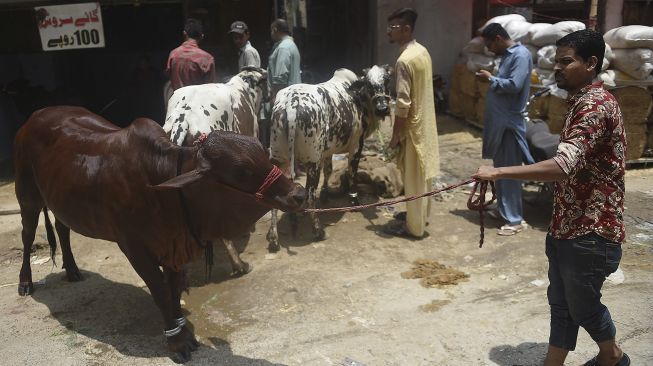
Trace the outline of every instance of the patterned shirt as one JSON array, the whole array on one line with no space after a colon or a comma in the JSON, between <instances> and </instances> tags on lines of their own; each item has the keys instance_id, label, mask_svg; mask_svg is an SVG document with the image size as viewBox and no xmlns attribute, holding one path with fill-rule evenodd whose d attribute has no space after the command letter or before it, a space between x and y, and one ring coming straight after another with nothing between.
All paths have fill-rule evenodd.
<instances>
[{"instance_id":1,"label":"patterned shirt","mask_svg":"<svg viewBox=\"0 0 653 366\"><path fill-rule=\"evenodd\" d=\"M560 143L554 160L567 175L565 180L556 182L554 192L554 208L549 233L557 239L572 239L593 232L615 243L621 243L625 236L623 216L624 208L624 196L625 154L626 144L622 113L614 96L602 88L602 83L596 83L585 87L568 101L570 106L565 118L565 124L560 136Z\"/></svg>"},{"instance_id":2,"label":"patterned shirt","mask_svg":"<svg viewBox=\"0 0 653 366\"><path fill-rule=\"evenodd\" d=\"M215 82L217 80L214 62L214 58L210 54L199 48L196 40L189 39L181 44L181 46L171 51L167 62L166 73L169 75L172 89L175 90L188 85L196 85Z\"/></svg>"}]
</instances>

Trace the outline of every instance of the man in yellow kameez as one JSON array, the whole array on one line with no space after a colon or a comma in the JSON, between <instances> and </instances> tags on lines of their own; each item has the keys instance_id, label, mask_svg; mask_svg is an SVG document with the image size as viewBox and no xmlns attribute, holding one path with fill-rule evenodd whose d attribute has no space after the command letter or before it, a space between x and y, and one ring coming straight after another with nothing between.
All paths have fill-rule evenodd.
<instances>
[{"instance_id":1,"label":"man in yellow kameez","mask_svg":"<svg viewBox=\"0 0 653 366\"><path fill-rule=\"evenodd\" d=\"M418 195L427 192L431 187L431 182L439 173L439 155L433 90L431 57L426 49L414 39L413 32L417 17L416 10L409 8L402 8L389 15L387 32L391 43L399 43L401 52L395 67L397 98L392 138L388 146L393 149L399 146L398 166L402 172L405 196ZM406 203L407 211L396 216L402 223L398 226L386 226L383 232L396 236L423 237L430 210L430 198L426 197Z\"/></svg>"}]
</instances>

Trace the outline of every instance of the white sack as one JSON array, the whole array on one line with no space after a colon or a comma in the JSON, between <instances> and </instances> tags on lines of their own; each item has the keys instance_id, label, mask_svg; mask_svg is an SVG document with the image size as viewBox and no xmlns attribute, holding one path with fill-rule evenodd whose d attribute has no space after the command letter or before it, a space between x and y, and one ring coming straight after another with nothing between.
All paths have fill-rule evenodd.
<instances>
[{"instance_id":1,"label":"white sack","mask_svg":"<svg viewBox=\"0 0 653 366\"><path fill-rule=\"evenodd\" d=\"M545 23L534 23L530 25L529 30L529 42L533 42L532 41L534 34L541 30L545 29L551 26L553 24Z\"/></svg>"},{"instance_id":2,"label":"white sack","mask_svg":"<svg viewBox=\"0 0 653 366\"><path fill-rule=\"evenodd\" d=\"M651 27L640 25L629 25L615 28L605 33L603 37L604 37L605 42L615 49L626 48L648 48L653 49L653 27Z\"/></svg>"},{"instance_id":3,"label":"white sack","mask_svg":"<svg viewBox=\"0 0 653 366\"><path fill-rule=\"evenodd\" d=\"M530 38L529 31L532 24L526 21L514 20L511 21L504 27L507 32L512 40L519 42L526 43L530 43Z\"/></svg>"},{"instance_id":4,"label":"white sack","mask_svg":"<svg viewBox=\"0 0 653 366\"><path fill-rule=\"evenodd\" d=\"M594 81L603 81L604 85L613 87L616 86L615 79L615 74L614 70L607 70L602 72L596 77Z\"/></svg>"},{"instance_id":5,"label":"white sack","mask_svg":"<svg viewBox=\"0 0 653 366\"><path fill-rule=\"evenodd\" d=\"M549 45L544 47L543 47L536 52L538 57L537 64L538 68L550 70L554 68L555 63L556 45Z\"/></svg>"},{"instance_id":6,"label":"white sack","mask_svg":"<svg viewBox=\"0 0 653 366\"><path fill-rule=\"evenodd\" d=\"M540 82L540 84L548 84L544 81L553 81L554 79L554 72L553 70L538 68L537 66L534 70Z\"/></svg>"},{"instance_id":7,"label":"white sack","mask_svg":"<svg viewBox=\"0 0 653 366\"><path fill-rule=\"evenodd\" d=\"M539 48L533 45L529 44L523 44L523 46L527 48L530 52L532 57L533 64L537 64L537 60L538 56L537 57L537 52Z\"/></svg>"},{"instance_id":8,"label":"white sack","mask_svg":"<svg viewBox=\"0 0 653 366\"><path fill-rule=\"evenodd\" d=\"M483 38L479 36L480 37L475 37L470 40L467 45L463 48L462 52L465 54L473 53L480 54L484 54L487 56L494 56L494 53L488 50L484 42Z\"/></svg>"},{"instance_id":9,"label":"white sack","mask_svg":"<svg viewBox=\"0 0 653 366\"><path fill-rule=\"evenodd\" d=\"M548 27L544 27L536 32L531 39L531 43L537 46L543 47L542 46L555 44L556 41L568 34L580 30L585 29L585 24L577 21L561 21Z\"/></svg>"},{"instance_id":10,"label":"white sack","mask_svg":"<svg viewBox=\"0 0 653 366\"><path fill-rule=\"evenodd\" d=\"M494 67L494 61L493 57L488 56L480 54L471 53L467 55L468 59L466 65L469 71L476 72L480 70L485 70L492 71Z\"/></svg>"},{"instance_id":11,"label":"white sack","mask_svg":"<svg viewBox=\"0 0 653 366\"><path fill-rule=\"evenodd\" d=\"M489 20L481 27L477 30L480 32L488 25L492 23L497 23L499 24L505 29L508 23L512 21L519 21L526 22L526 18L523 16L519 14L509 14L507 15L503 15L494 17Z\"/></svg>"},{"instance_id":12,"label":"white sack","mask_svg":"<svg viewBox=\"0 0 653 366\"><path fill-rule=\"evenodd\" d=\"M612 63L614 67L634 78L638 80L643 80L648 78L653 72L653 50L646 48L637 48L633 49L613 49L614 57Z\"/></svg>"}]
</instances>

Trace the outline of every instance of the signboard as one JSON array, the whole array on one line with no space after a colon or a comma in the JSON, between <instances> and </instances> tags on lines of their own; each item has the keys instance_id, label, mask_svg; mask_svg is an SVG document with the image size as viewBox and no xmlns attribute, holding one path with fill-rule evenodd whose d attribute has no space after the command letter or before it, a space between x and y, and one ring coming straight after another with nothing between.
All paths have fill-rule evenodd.
<instances>
[{"instance_id":1,"label":"signboard","mask_svg":"<svg viewBox=\"0 0 653 366\"><path fill-rule=\"evenodd\" d=\"M83 3L77 4L35 7L35 9L43 51L53 51L86 48L91 48L104 47L105 43L102 24L101 9L99 3Z\"/></svg>"}]
</instances>

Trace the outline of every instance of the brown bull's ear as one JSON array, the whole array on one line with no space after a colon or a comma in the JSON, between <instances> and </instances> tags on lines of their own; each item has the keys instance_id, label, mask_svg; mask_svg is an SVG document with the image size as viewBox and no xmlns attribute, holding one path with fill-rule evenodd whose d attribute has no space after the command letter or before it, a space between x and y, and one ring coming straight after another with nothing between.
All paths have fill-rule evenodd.
<instances>
[{"instance_id":1,"label":"brown bull's ear","mask_svg":"<svg viewBox=\"0 0 653 366\"><path fill-rule=\"evenodd\" d=\"M195 169L188 172L170 179L164 182L151 187L156 190L178 189L189 185L201 179L204 175L202 171Z\"/></svg>"}]
</instances>

